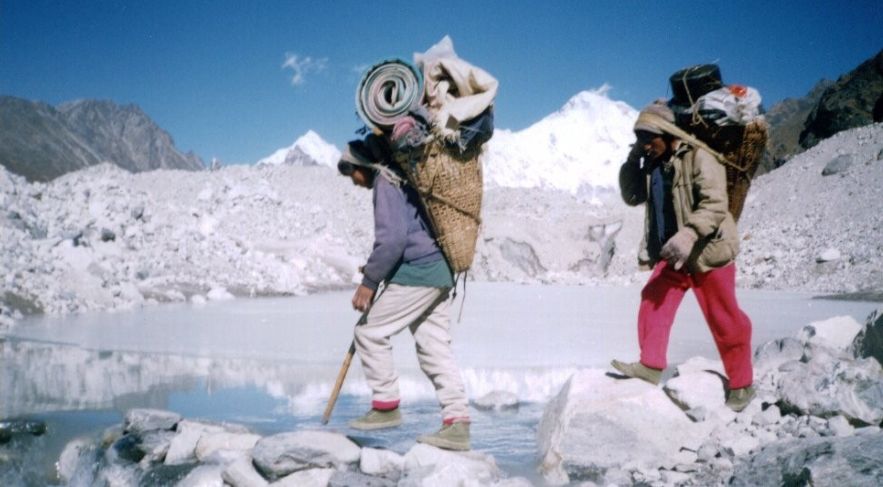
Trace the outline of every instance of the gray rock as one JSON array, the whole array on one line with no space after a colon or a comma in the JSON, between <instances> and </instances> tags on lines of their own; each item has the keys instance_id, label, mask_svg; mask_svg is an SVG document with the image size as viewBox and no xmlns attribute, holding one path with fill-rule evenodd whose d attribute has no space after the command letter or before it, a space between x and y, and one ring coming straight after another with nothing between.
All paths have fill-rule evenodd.
<instances>
[{"instance_id":1,"label":"gray rock","mask_svg":"<svg viewBox=\"0 0 883 487\"><path fill-rule=\"evenodd\" d=\"M260 439L255 445L252 453L256 467L266 477L272 480L281 478L297 471L312 468L344 468L348 465L360 461L361 450L356 444L341 434L319 431L299 431L288 433L282 433Z\"/></svg>"},{"instance_id":2,"label":"gray rock","mask_svg":"<svg viewBox=\"0 0 883 487\"><path fill-rule=\"evenodd\" d=\"M804 352L804 344L798 339L789 337L770 341L756 348L754 355L753 365L758 375L768 370L778 368L782 363L801 359Z\"/></svg>"},{"instance_id":3,"label":"gray rock","mask_svg":"<svg viewBox=\"0 0 883 487\"><path fill-rule=\"evenodd\" d=\"M251 460L247 456L235 461L223 468L221 475L222 480L233 487L263 487L269 484L256 470Z\"/></svg>"},{"instance_id":4,"label":"gray rock","mask_svg":"<svg viewBox=\"0 0 883 487\"><path fill-rule=\"evenodd\" d=\"M328 482L328 487L395 487L397 484L397 480L381 477L372 476L367 474L353 471L334 471Z\"/></svg>"},{"instance_id":5,"label":"gray rock","mask_svg":"<svg viewBox=\"0 0 883 487\"><path fill-rule=\"evenodd\" d=\"M849 436L855 432L855 428L851 425L845 417L839 415L829 419L827 422L827 431L829 435L838 436L838 437Z\"/></svg>"},{"instance_id":6,"label":"gray rock","mask_svg":"<svg viewBox=\"0 0 883 487\"><path fill-rule=\"evenodd\" d=\"M198 442L204 435L225 432L224 428L220 426L186 420L182 420L177 424L176 431L176 435L172 439L164 461L167 464L171 464L182 463L194 460L196 457L195 452Z\"/></svg>"},{"instance_id":7,"label":"gray rock","mask_svg":"<svg viewBox=\"0 0 883 487\"><path fill-rule=\"evenodd\" d=\"M96 483L93 485L100 485L104 487L129 487L139 485L139 472L134 466L114 465L109 465L98 472L96 476Z\"/></svg>"},{"instance_id":8,"label":"gray rock","mask_svg":"<svg viewBox=\"0 0 883 487\"><path fill-rule=\"evenodd\" d=\"M162 430L147 431L140 437L140 441L136 446L144 455L141 461L142 465L147 465L151 463L163 461L169 449L171 442L175 435L174 432Z\"/></svg>"},{"instance_id":9,"label":"gray rock","mask_svg":"<svg viewBox=\"0 0 883 487\"><path fill-rule=\"evenodd\" d=\"M855 156L852 154L841 154L836 157L827 164L822 171L822 176L826 176L843 173L850 168L855 162Z\"/></svg>"},{"instance_id":10,"label":"gray rock","mask_svg":"<svg viewBox=\"0 0 883 487\"><path fill-rule=\"evenodd\" d=\"M148 431L157 430L172 430L181 418L179 414L169 411L153 409L131 409L125 414L124 431L134 434L140 434Z\"/></svg>"},{"instance_id":11,"label":"gray rock","mask_svg":"<svg viewBox=\"0 0 883 487\"><path fill-rule=\"evenodd\" d=\"M755 414L752 418L753 423L760 426L764 426L773 425L781 421L782 418L780 410L776 405L772 405L764 410Z\"/></svg>"},{"instance_id":12,"label":"gray rock","mask_svg":"<svg viewBox=\"0 0 883 487\"><path fill-rule=\"evenodd\" d=\"M825 418L841 414L855 424L879 424L883 417L883 368L873 359L852 359L845 355L834 354L824 347L809 347L804 362L790 362L781 367L775 382L776 394L780 399L779 407L784 411Z\"/></svg>"},{"instance_id":13,"label":"gray rock","mask_svg":"<svg viewBox=\"0 0 883 487\"><path fill-rule=\"evenodd\" d=\"M853 356L857 358L866 358L871 357L877 360L881 364L883 364L883 307L871 313L868 317L862 330L858 333L849 349Z\"/></svg>"},{"instance_id":14,"label":"gray rock","mask_svg":"<svg viewBox=\"0 0 883 487\"><path fill-rule=\"evenodd\" d=\"M737 464L729 486L782 485L812 485L817 487L828 486L836 487L847 486L877 486L883 484L883 464L880 460L883 456L883 433L841 438L819 438L778 442L767 447Z\"/></svg>"},{"instance_id":15,"label":"gray rock","mask_svg":"<svg viewBox=\"0 0 883 487\"><path fill-rule=\"evenodd\" d=\"M142 466L141 473L138 485L149 486L163 486L172 485L179 486L198 466L194 463L189 464L169 465L159 464L148 467ZM202 481L191 485L209 486L213 483Z\"/></svg>"},{"instance_id":16,"label":"gray rock","mask_svg":"<svg viewBox=\"0 0 883 487\"><path fill-rule=\"evenodd\" d=\"M14 435L29 435L38 436L43 435L46 431L46 424L41 421L37 421L17 419L0 420L0 444L8 442Z\"/></svg>"},{"instance_id":17,"label":"gray rock","mask_svg":"<svg viewBox=\"0 0 883 487\"><path fill-rule=\"evenodd\" d=\"M224 487L224 480L222 474L224 467L220 465L199 465L194 468L184 477L175 484L175 487Z\"/></svg>"},{"instance_id":18,"label":"gray rock","mask_svg":"<svg viewBox=\"0 0 883 487\"><path fill-rule=\"evenodd\" d=\"M104 460L108 465L136 463L140 462L144 455L143 451L139 447L139 438L133 435L127 434L114 441L104 454Z\"/></svg>"}]
</instances>

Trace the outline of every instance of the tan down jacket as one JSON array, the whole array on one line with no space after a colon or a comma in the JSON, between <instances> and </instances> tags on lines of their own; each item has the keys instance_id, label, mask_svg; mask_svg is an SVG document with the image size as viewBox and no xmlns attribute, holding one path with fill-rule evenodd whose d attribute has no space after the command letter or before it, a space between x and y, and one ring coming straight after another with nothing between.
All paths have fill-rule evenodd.
<instances>
[{"instance_id":1,"label":"tan down jacket","mask_svg":"<svg viewBox=\"0 0 883 487\"><path fill-rule=\"evenodd\" d=\"M685 266L691 272L704 272L727 265L734 260L738 252L739 239L735 222L728 210L725 168L709 153L702 149L696 149L682 142L671 158L674 174L672 191L678 229L691 228L699 238ZM620 169L619 175L621 194L626 204L634 206L647 202L650 182L649 172L642 170L639 164L639 158L634 151ZM644 233L638 255L640 268L651 268L657 261L651 261L647 247L649 227L649 205L647 205L644 223Z\"/></svg>"}]
</instances>

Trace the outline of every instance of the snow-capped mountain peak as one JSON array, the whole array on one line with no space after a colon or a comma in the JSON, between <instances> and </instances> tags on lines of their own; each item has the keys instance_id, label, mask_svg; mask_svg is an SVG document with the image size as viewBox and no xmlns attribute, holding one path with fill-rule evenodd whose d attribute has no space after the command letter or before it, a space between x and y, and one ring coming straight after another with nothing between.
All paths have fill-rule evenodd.
<instances>
[{"instance_id":1,"label":"snow-capped mountain peak","mask_svg":"<svg viewBox=\"0 0 883 487\"><path fill-rule=\"evenodd\" d=\"M258 161L256 165L271 165L288 164L304 166L320 165L330 167L335 167L341 155L340 151L333 145L327 142L312 130L308 130L305 134L298 138L291 146L279 149L269 156Z\"/></svg>"},{"instance_id":2,"label":"snow-capped mountain peak","mask_svg":"<svg viewBox=\"0 0 883 487\"><path fill-rule=\"evenodd\" d=\"M634 142L633 127L638 112L625 103L608 98L609 86L605 85L597 89L580 92L569 100L558 110L531 126L521 131L497 130L489 143L484 162L487 184L508 187L535 187L564 190L593 198L616 191L619 166L628 153L630 144Z\"/></svg>"}]
</instances>

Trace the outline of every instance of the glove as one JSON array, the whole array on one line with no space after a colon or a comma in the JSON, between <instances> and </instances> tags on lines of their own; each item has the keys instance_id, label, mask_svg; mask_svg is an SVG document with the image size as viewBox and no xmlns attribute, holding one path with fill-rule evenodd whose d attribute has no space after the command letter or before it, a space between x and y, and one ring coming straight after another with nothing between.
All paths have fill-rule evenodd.
<instances>
[{"instance_id":1,"label":"glove","mask_svg":"<svg viewBox=\"0 0 883 487\"><path fill-rule=\"evenodd\" d=\"M675 270L680 270L690 255L695 244L699 237L694 230L690 228L682 228L669 239L663 246L659 255L675 268Z\"/></svg>"}]
</instances>

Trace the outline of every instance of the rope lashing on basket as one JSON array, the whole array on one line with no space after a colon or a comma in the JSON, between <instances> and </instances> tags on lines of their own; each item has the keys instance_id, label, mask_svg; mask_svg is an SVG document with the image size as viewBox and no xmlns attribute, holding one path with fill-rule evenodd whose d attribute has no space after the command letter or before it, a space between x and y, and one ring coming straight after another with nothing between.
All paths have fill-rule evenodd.
<instances>
[{"instance_id":1,"label":"rope lashing on basket","mask_svg":"<svg viewBox=\"0 0 883 487\"><path fill-rule=\"evenodd\" d=\"M641 113L638 118L638 122L643 122L657 127L663 131L681 139L693 146L701 148L707 151L721 163L729 166L743 172L747 171L748 167L743 167L736 164L731 161L721 153L713 149L706 143L672 123L657 115L650 113Z\"/></svg>"},{"instance_id":2,"label":"rope lashing on basket","mask_svg":"<svg viewBox=\"0 0 883 487\"><path fill-rule=\"evenodd\" d=\"M376 64L366 71L361 80L356 91L356 103L357 113L370 129L376 132L387 131L392 128L396 121L418 106L423 95L423 78L419 70L409 63L400 59L389 59Z\"/></svg>"}]
</instances>

